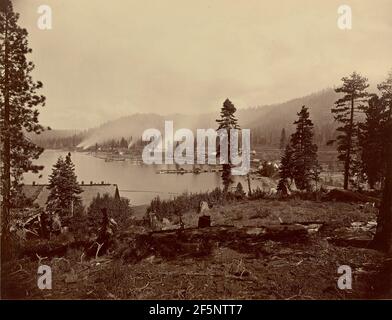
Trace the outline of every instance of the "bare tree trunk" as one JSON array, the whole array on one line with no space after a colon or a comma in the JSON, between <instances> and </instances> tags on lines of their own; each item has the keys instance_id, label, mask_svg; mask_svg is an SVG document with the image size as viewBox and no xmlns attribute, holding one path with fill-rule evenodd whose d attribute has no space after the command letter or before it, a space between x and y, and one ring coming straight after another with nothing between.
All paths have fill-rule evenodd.
<instances>
[{"instance_id":1,"label":"bare tree trunk","mask_svg":"<svg viewBox=\"0 0 392 320\"><path fill-rule=\"evenodd\" d=\"M349 185L350 165L351 159L352 139L353 132L354 116L354 98L352 98L351 102L351 106L350 125L350 130L348 140L348 148L345 161L344 176L344 189L347 190Z\"/></svg>"},{"instance_id":2,"label":"bare tree trunk","mask_svg":"<svg viewBox=\"0 0 392 320\"><path fill-rule=\"evenodd\" d=\"M385 251L392 253L392 140L392 122L390 119L387 133L389 137L387 155L387 166L384 189L383 190L383 198L380 207L379 212L377 229L376 234L374 238L374 243L376 247Z\"/></svg>"},{"instance_id":3,"label":"bare tree trunk","mask_svg":"<svg viewBox=\"0 0 392 320\"><path fill-rule=\"evenodd\" d=\"M2 278L3 280L4 265L8 260L10 254L9 245L9 224L10 214L11 192L11 177L10 172L11 158L10 135L10 108L9 85L9 64L8 27L8 15L6 15L5 22L4 47L4 81L3 85L4 91L3 90L4 98L4 112L3 127L0 134L2 146L2 170L1 174L2 186L2 197L3 197L1 205L1 238L0 249L1 271L0 282L3 283ZM4 296L5 293L2 285L0 296Z\"/></svg>"},{"instance_id":4,"label":"bare tree trunk","mask_svg":"<svg viewBox=\"0 0 392 320\"><path fill-rule=\"evenodd\" d=\"M250 196L252 195L251 184L250 178L250 174L248 172L247 176L248 188L248 195Z\"/></svg>"},{"instance_id":5,"label":"bare tree trunk","mask_svg":"<svg viewBox=\"0 0 392 320\"><path fill-rule=\"evenodd\" d=\"M9 218L10 202L11 176L10 178L10 164L11 160L10 151L10 119L9 80L9 76L8 49L8 17L6 14L5 25L5 31L4 52L5 56L4 63L4 118L2 133L3 151L3 165L2 180L3 184L2 189L3 194L2 211L2 238L7 235L8 231ZM1 249L5 248L6 243L2 241L2 245Z\"/></svg>"}]
</instances>

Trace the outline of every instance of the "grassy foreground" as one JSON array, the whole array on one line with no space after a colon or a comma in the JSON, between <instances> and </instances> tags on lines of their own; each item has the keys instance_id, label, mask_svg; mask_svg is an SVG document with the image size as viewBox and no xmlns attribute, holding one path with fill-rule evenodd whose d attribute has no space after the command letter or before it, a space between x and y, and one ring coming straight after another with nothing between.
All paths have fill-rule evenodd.
<instances>
[{"instance_id":1,"label":"grassy foreground","mask_svg":"<svg viewBox=\"0 0 392 320\"><path fill-rule=\"evenodd\" d=\"M50 291L37 289L37 277L38 258L26 258L13 262L3 273L3 287L7 293L5 298L28 299L349 299L372 298L392 298L392 260L373 249L344 246L337 246L328 241L332 237L348 234L360 237L371 237L371 232L349 228L352 222L367 222L376 220L376 210L370 207L347 203L294 200L281 201L275 200L256 200L239 202L212 208L209 213L214 224L225 224L240 226L253 226L263 224L322 221L326 224L317 232L311 234L309 242L283 243L269 240L264 242L253 251L229 248L215 244L211 254L201 257L193 258L178 256L168 260L156 254L134 263L116 257L115 253L87 260L80 249L70 249L64 257L45 258L39 263L51 266L53 277L53 287ZM352 290L340 290L337 286L338 275L337 270L340 265L349 265L353 272ZM189 212L183 216L185 227L197 226L197 213ZM147 232L145 227L136 226L129 228L128 233Z\"/></svg>"}]
</instances>

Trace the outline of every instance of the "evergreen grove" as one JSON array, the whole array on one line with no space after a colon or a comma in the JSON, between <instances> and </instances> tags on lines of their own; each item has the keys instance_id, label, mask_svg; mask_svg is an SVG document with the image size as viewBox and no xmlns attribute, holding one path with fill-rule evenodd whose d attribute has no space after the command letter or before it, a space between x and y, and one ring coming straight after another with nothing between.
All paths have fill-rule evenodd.
<instances>
[{"instance_id":1,"label":"evergreen grove","mask_svg":"<svg viewBox=\"0 0 392 320\"><path fill-rule=\"evenodd\" d=\"M336 101L335 105L331 110L334 115L335 120L338 124L337 149L339 153L338 160L344 164L344 189L359 188L363 182L367 182L372 189L378 184L380 189L384 183L387 161L387 147L391 138L387 128L388 124L391 119L392 99L392 72L390 72L386 80L377 86L379 93L369 94L366 90L368 86L368 79L355 72L353 72L350 76L342 78L343 85L335 90L335 91L344 95ZM332 144L335 140L329 142Z\"/></svg>"},{"instance_id":2,"label":"evergreen grove","mask_svg":"<svg viewBox=\"0 0 392 320\"><path fill-rule=\"evenodd\" d=\"M317 145L313 143L313 124L310 119L310 115L307 107L303 106L298 114L298 120L293 123L296 125L296 131L291 135L290 140L286 146L281 162L280 171L280 180L278 184L278 190L283 193L287 193L293 183L293 181L298 189L309 191L312 189L312 181L318 181L319 177L319 165L317 159Z\"/></svg>"}]
</instances>

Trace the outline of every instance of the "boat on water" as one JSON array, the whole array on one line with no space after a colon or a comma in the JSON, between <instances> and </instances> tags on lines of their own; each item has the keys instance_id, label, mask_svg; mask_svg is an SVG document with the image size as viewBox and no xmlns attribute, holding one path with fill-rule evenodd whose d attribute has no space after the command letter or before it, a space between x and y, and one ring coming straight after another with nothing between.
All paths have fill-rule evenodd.
<instances>
[{"instance_id":1,"label":"boat on water","mask_svg":"<svg viewBox=\"0 0 392 320\"><path fill-rule=\"evenodd\" d=\"M157 171L156 173L159 174L181 174L190 173L198 175L198 174L203 173L207 173L220 172L223 170L219 168L207 170L207 169L196 168L189 170L183 169L185 168L181 168L179 169L162 169Z\"/></svg>"},{"instance_id":2,"label":"boat on water","mask_svg":"<svg viewBox=\"0 0 392 320\"><path fill-rule=\"evenodd\" d=\"M121 161L125 161L125 158L106 158L105 161L106 162Z\"/></svg>"}]
</instances>

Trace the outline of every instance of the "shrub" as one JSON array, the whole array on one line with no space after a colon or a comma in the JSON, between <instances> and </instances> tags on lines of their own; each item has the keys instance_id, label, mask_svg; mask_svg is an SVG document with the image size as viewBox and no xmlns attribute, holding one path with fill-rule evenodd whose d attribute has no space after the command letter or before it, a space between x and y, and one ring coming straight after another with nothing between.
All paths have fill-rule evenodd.
<instances>
[{"instance_id":1,"label":"shrub","mask_svg":"<svg viewBox=\"0 0 392 320\"><path fill-rule=\"evenodd\" d=\"M184 193L170 200L162 200L159 196L153 199L147 209L147 213L154 212L159 219L166 217L176 216L184 212L193 211L197 211L199 207L201 201L205 201L211 205L222 205L227 202L235 200L235 195L231 192L226 193L219 188L215 188L212 192L196 193Z\"/></svg>"},{"instance_id":2,"label":"shrub","mask_svg":"<svg viewBox=\"0 0 392 320\"><path fill-rule=\"evenodd\" d=\"M123 198L117 199L105 193L102 197L99 193L93 200L87 210L87 214L79 214L68 218L67 223L69 225L70 231L74 233L77 239L95 238L101 225L103 216L101 209L107 208L108 216L116 221L119 229L124 229L128 227L132 220L132 210L128 199Z\"/></svg>"},{"instance_id":3,"label":"shrub","mask_svg":"<svg viewBox=\"0 0 392 320\"><path fill-rule=\"evenodd\" d=\"M268 177L273 177L278 171L275 167L271 162L264 161L260 167L258 171L258 172L261 176Z\"/></svg>"},{"instance_id":4,"label":"shrub","mask_svg":"<svg viewBox=\"0 0 392 320\"><path fill-rule=\"evenodd\" d=\"M241 200L245 198L246 195L243 188L242 184L239 182L237 185L235 192L235 196L237 200Z\"/></svg>"},{"instance_id":5,"label":"shrub","mask_svg":"<svg viewBox=\"0 0 392 320\"><path fill-rule=\"evenodd\" d=\"M267 194L258 187L256 188L258 189L252 190L252 193L247 197L251 200L265 199L267 196Z\"/></svg>"}]
</instances>

